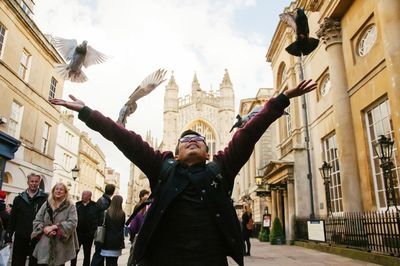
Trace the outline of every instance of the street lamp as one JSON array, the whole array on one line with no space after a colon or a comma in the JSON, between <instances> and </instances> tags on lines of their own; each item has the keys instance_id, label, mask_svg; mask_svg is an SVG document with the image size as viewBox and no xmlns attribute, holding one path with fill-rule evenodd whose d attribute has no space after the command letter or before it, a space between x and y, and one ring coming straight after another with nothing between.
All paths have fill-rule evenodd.
<instances>
[{"instance_id":1,"label":"street lamp","mask_svg":"<svg viewBox=\"0 0 400 266\"><path fill-rule=\"evenodd\" d=\"M393 149L394 141L387 137L383 135L380 135L378 141L374 146L376 154L381 162L380 167L382 168L384 181L386 201L387 205L387 210L389 210L389 207L393 205L398 212L397 204L396 195L393 177L392 173L392 169L394 165L391 159L393 153Z\"/></svg>"},{"instance_id":2,"label":"street lamp","mask_svg":"<svg viewBox=\"0 0 400 266\"><path fill-rule=\"evenodd\" d=\"M77 166L76 164L75 166L72 170L71 168L72 176L72 177L75 182L78 177L78 174L80 170Z\"/></svg>"},{"instance_id":3,"label":"street lamp","mask_svg":"<svg viewBox=\"0 0 400 266\"><path fill-rule=\"evenodd\" d=\"M263 185L263 176L255 176L255 181L257 186L259 187Z\"/></svg>"},{"instance_id":4,"label":"street lamp","mask_svg":"<svg viewBox=\"0 0 400 266\"><path fill-rule=\"evenodd\" d=\"M330 195L330 190L331 176L331 172L332 166L330 165L325 161L324 161L322 166L319 168L322 178L324 182L326 199L327 213L329 214L327 215L332 214L331 200Z\"/></svg>"}]
</instances>

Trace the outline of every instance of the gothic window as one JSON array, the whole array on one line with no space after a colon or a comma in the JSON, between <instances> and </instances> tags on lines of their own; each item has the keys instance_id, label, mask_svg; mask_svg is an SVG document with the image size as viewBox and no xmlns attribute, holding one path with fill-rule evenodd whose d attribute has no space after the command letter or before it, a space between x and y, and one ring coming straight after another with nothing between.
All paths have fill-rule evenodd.
<instances>
[{"instance_id":1,"label":"gothic window","mask_svg":"<svg viewBox=\"0 0 400 266\"><path fill-rule=\"evenodd\" d=\"M378 156L374 153L374 146L377 142L380 135L384 135L393 139L393 128L391 114L388 100L386 99L370 109L370 110L366 112L365 117L368 133L368 144L370 151L370 157L373 180L375 188L376 202L378 208L386 208L386 199L382 168L381 170ZM396 205L400 205L400 200L399 196L400 192L399 186L400 168L400 161L399 154L396 148L394 144L392 161L394 164L392 171L398 204Z\"/></svg>"},{"instance_id":2,"label":"gothic window","mask_svg":"<svg viewBox=\"0 0 400 266\"><path fill-rule=\"evenodd\" d=\"M376 25L374 24L372 24L365 30L360 39L358 45L358 52L359 56L364 57L371 49L375 43L375 42L377 38L377 34Z\"/></svg>"},{"instance_id":3,"label":"gothic window","mask_svg":"<svg viewBox=\"0 0 400 266\"><path fill-rule=\"evenodd\" d=\"M207 146L209 147L209 154L212 155L216 152L216 139L212 129L206 124L204 122L200 121L195 121L189 128L197 132L205 137L206 139Z\"/></svg>"},{"instance_id":4,"label":"gothic window","mask_svg":"<svg viewBox=\"0 0 400 266\"><path fill-rule=\"evenodd\" d=\"M325 96L327 95L331 87L330 77L328 73L323 79L320 84L320 95L324 97Z\"/></svg>"},{"instance_id":5,"label":"gothic window","mask_svg":"<svg viewBox=\"0 0 400 266\"><path fill-rule=\"evenodd\" d=\"M338 150L336 140L336 135L334 134L330 136L323 140L324 160L332 167L331 172L330 192L331 200L332 212L335 213L343 212L342 192L341 185L341 179L339 163L338 156Z\"/></svg>"}]
</instances>

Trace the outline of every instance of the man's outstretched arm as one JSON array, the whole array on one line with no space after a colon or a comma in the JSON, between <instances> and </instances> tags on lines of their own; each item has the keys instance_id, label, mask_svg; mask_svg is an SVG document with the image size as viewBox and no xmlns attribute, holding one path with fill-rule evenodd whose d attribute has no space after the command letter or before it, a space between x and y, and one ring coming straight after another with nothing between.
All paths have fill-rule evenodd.
<instances>
[{"instance_id":1,"label":"man's outstretched arm","mask_svg":"<svg viewBox=\"0 0 400 266\"><path fill-rule=\"evenodd\" d=\"M295 88L287 90L283 93L274 98L271 98L264 106L261 111L250 120L243 128L236 131L232 139L224 150L219 152L214 159L220 161L227 177L229 177L233 179L237 174L241 168L247 161L253 152L254 146L271 124L283 114L284 110L289 104L289 99L300 96L313 90L316 88L317 84L309 80L300 83Z\"/></svg>"},{"instance_id":2,"label":"man's outstretched arm","mask_svg":"<svg viewBox=\"0 0 400 266\"><path fill-rule=\"evenodd\" d=\"M87 126L98 132L104 137L114 143L118 149L122 151L125 156L136 165L149 177L157 177L161 168L163 158L168 155L155 150L136 133L128 130L116 123L111 119L104 116L99 111L94 111L87 107L84 102L71 95L69 95L72 101L66 101L62 99L51 99L50 102L55 105L63 106L71 110L79 112L79 119L86 123Z\"/></svg>"}]
</instances>

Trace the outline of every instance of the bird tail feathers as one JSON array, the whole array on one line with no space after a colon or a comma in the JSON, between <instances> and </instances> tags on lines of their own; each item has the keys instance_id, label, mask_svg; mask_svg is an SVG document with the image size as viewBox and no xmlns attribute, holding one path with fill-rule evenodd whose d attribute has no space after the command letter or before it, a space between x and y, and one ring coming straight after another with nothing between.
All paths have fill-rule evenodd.
<instances>
[{"instance_id":1,"label":"bird tail feathers","mask_svg":"<svg viewBox=\"0 0 400 266\"><path fill-rule=\"evenodd\" d=\"M314 38L309 37L308 41L304 47L303 51L303 55L307 55L309 54L316 49L319 43L319 40Z\"/></svg>"},{"instance_id":2,"label":"bird tail feathers","mask_svg":"<svg viewBox=\"0 0 400 266\"><path fill-rule=\"evenodd\" d=\"M298 41L296 41L294 42L288 46L287 46L285 50L290 54L294 56L300 57L302 53L302 52L298 44Z\"/></svg>"},{"instance_id":3,"label":"bird tail feathers","mask_svg":"<svg viewBox=\"0 0 400 266\"><path fill-rule=\"evenodd\" d=\"M71 82L82 83L87 81L88 79L87 77L81 69L79 72L73 72L69 69L69 65L67 64L57 64L55 67L58 72L62 78L66 80L70 80Z\"/></svg>"}]
</instances>

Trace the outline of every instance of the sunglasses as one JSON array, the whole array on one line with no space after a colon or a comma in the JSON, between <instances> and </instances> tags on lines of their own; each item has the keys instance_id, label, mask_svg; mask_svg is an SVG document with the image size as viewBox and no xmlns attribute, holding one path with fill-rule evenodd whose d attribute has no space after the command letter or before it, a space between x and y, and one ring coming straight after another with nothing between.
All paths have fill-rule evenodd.
<instances>
[{"instance_id":1,"label":"sunglasses","mask_svg":"<svg viewBox=\"0 0 400 266\"><path fill-rule=\"evenodd\" d=\"M184 143L192 141L201 141L205 142L205 137L201 136L186 136L181 138L180 137L179 142Z\"/></svg>"}]
</instances>

